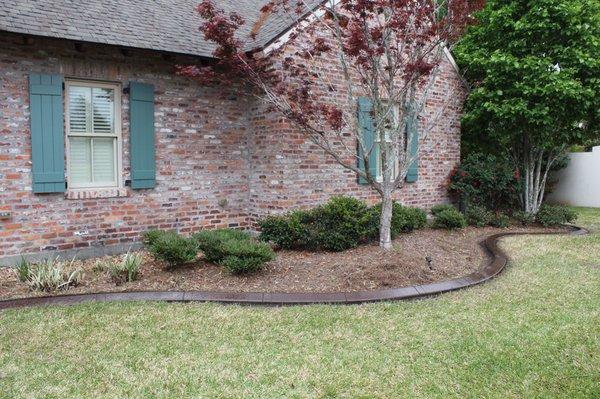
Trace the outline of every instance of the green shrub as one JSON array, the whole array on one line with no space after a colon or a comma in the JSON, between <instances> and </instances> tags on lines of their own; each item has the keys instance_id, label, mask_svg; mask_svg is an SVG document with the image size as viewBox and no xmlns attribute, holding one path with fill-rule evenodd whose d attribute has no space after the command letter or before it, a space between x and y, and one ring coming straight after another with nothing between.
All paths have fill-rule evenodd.
<instances>
[{"instance_id":1,"label":"green shrub","mask_svg":"<svg viewBox=\"0 0 600 399\"><path fill-rule=\"evenodd\" d=\"M27 282L31 289L41 291L48 291L65 290L72 286L76 286L81 283L83 276L82 270L73 268L73 259L68 266L54 258L55 259L48 259L43 263L31 265L28 277Z\"/></svg>"},{"instance_id":2,"label":"green shrub","mask_svg":"<svg viewBox=\"0 0 600 399\"><path fill-rule=\"evenodd\" d=\"M394 201L392 209L391 232L392 240L402 233L407 233L425 227L427 220L427 214L422 210L418 208L406 207ZM378 239L379 235L379 228L381 217L381 204L378 204L370 208L371 218L370 217L369 237L373 239Z\"/></svg>"},{"instance_id":3,"label":"green shrub","mask_svg":"<svg viewBox=\"0 0 600 399\"><path fill-rule=\"evenodd\" d=\"M435 217L433 225L436 228L454 229L463 228L467 226L467 222L465 218L458 210L454 209L447 209L445 210L439 211Z\"/></svg>"},{"instance_id":4,"label":"green shrub","mask_svg":"<svg viewBox=\"0 0 600 399\"><path fill-rule=\"evenodd\" d=\"M533 224L535 221L535 215L519 210L514 212L513 211L512 217L523 226L527 226Z\"/></svg>"},{"instance_id":5,"label":"green shrub","mask_svg":"<svg viewBox=\"0 0 600 399\"><path fill-rule=\"evenodd\" d=\"M547 227L552 226L556 226L575 221L578 215L571 209L567 207L563 206L555 206L543 204L536 216L536 220L544 226Z\"/></svg>"},{"instance_id":6,"label":"green shrub","mask_svg":"<svg viewBox=\"0 0 600 399\"><path fill-rule=\"evenodd\" d=\"M20 282L26 282L28 279L31 267L31 264L23 255L15 267L15 271L18 278Z\"/></svg>"},{"instance_id":7,"label":"green shrub","mask_svg":"<svg viewBox=\"0 0 600 399\"><path fill-rule=\"evenodd\" d=\"M467 206L478 205L493 210L508 209L514 207L518 202L518 196L521 180L517 169L509 159L485 154L473 153L468 156L452 174L449 187L449 192L462 200Z\"/></svg>"},{"instance_id":8,"label":"green shrub","mask_svg":"<svg viewBox=\"0 0 600 399\"><path fill-rule=\"evenodd\" d=\"M143 242L146 246L151 247L154 243L168 235L172 235L176 233L171 231L159 230L150 230L143 233Z\"/></svg>"},{"instance_id":9,"label":"green shrub","mask_svg":"<svg viewBox=\"0 0 600 399\"><path fill-rule=\"evenodd\" d=\"M141 254L137 253L135 254L131 253L127 253L120 262L112 262L108 267L109 273L115 283L120 284L125 282L129 282L137 280L139 274L139 270L143 259Z\"/></svg>"},{"instance_id":10,"label":"green shrub","mask_svg":"<svg viewBox=\"0 0 600 399\"><path fill-rule=\"evenodd\" d=\"M494 227L501 228L505 228L509 226L510 222L510 218L505 214L501 212L495 212L492 217L490 221L490 225Z\"/></svg>"},{"instance_id":11,"label":"green shrub","mask_svg":"<svg viewBox=\"0 0 600 399\"><path fill-rule=\"evenodd\" d=\"M311 215L313 219L312 224L309 228L314 231L314 245L319 248L329 251L342 251L356 247L368 237L370 216L367 205L364 202L351 197L333 197L329 202L316 208L311 211Z\"/></svg>"},{"instance_id":12,"label":"green shrub","mask_svg":"<svg viewBox=\"0 0 600 399\"><path fill-rule=\"evenodd\" d=\"M165 262L167 266L167 269L173 269L196 259L197 253L197 245L195 240L185 238L173 232L169 232L164 234L163 234L152 243L149 248L154 257Z\"/></svg>"},{"instance_id":13,"label":"green shrub","mask_svg":"<svg viewBox=\"0 0 600 399\"><path fill-rule=\"evenodd\" d=\"M474 205L470 205L465 215L468 223L470 225L478 227L484 227L490 224L494 216L492 212L489 211L485 208L480 206Z\"/></svg>"},{"instance_id":14,"label":"green shrub","mask_svg":"<svg viewBox=\"0 0 600 399\"><path fill-rule=\"evenodd\" d=\"M433 216L437 216L441 213L445 211L457 211L456 207L450 204L442 204L440 205L436 205L431 208L430 211Z\"/></svg>"},{"instance_id":15,"label":"green shrub","mask_svg":"<svg viewBox=\"0 0 600 399\"><path fill-rule=\"evenodd\" d=\"M259 237L260 240L266 242L272 242L282 249L302 249L310 247L314 244L311 239L310 226L313 220L309 211L296 210L286 215L273 216L269 216L259 221L258 224L261 231Z\"/></svg>"},{"instance_id":16,"label":"green shrub","mask_svg":"<svg viewBox=\"0 0 600 399\"><path fill-rule=\"evenodd\" d=\"M247 273L257 271L267 262L274 259L274 254L271 248L267 244L256 242L248 233L237 230L225 229L204 231L194 234L193 238L195 239L199 247L203 252L206 260L210 262L222 265L228 269L231 273Z\"/></svg>"},{"instance_id":17,"label":"green shrub","mask_svg":"<svg viewBox=\"0 0 600 399\"><path fill-rule=\"evenodd\" d=\"M272 250L267 244L254 241L241 241L231 240L223 243L224 251L228 255L218 262L232 273L236 274L256 272L261 269L265 263L273 260L275 256Z\"/></svg>"}]
</instances>

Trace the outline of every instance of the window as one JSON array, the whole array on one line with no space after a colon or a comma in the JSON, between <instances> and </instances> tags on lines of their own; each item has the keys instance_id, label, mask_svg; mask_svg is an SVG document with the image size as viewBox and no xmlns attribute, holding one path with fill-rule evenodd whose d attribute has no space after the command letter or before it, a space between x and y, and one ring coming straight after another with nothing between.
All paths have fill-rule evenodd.
<instances>
[{"instance_id":1,"label":"window","mask_svg":"<svg viewBox=\"0 0 600 399\"><path fill-rule=\"evenodd\" d=\"M81 188L120 187L120 156L121 148L120 105L120 85L114 84L79 81L66 81L66 88L67 171L69 188Z\"/></svg>"},{"instance_id":2,"label":"window","mask_svg":"<svg viewBox=\"0 0 600 399\"><path fill-rule=\"evenodd\" d=\"M383 162L382 159L381 142L380 138L376 135L374 144L377 155L377 173L376 180L380 182L383 181L383 171L382 166ZM392 143L393 141L389 130L392 126L397 125L399 116L399 105L395 105L392 109L393 114L390 119L393 119L386 122L388 126L388 130L384 136L385 143ZM392 175L392 180L397 176L399 172L399 168L398 161L396 155L393 160L394 164L394 169Z\"/></svg>"}]
</instances>

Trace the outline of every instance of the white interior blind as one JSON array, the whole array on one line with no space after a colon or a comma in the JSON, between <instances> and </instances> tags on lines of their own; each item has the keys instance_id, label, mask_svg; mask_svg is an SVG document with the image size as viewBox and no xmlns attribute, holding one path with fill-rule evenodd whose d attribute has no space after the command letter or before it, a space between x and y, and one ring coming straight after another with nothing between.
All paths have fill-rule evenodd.
<instances>
[{"instance_id":1,"label":"white interior blind","mask_svg":"<svg viewBox=\"0 0 600 399\"><path fill-rule=\"evenodd\" d=\"M68 103L69 121L68 125L70 181L75 188L80 187L112 186L117 184L117 145L118 135L115 129L115 92L114 88L70 85L68 93Z\"/></svg>"}]
</instances>

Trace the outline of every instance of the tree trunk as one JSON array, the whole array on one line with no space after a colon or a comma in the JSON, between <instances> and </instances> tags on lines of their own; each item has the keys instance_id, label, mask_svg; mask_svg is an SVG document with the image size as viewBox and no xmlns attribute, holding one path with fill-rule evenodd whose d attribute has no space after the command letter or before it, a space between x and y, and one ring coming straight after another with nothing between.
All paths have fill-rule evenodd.
<instances>
[{"instance_id":1,"label":"tree trunk","mask_svg":"<svg viewBox=\"0 0 600 399\"><path fill-rule=\"evenodd\" d=\"M521 162L524 174L524 184L522 189L521 200L523 209L526 213L534 215L537 214L543 202L548 175L551 168L558 156L546 151L533 148L523 152L523 156Z\"/></svg>"},{"instance_id":2,"label":"tree trunk","mask_svg":"<svg viewBox=\"0 0 600 399\"><path fill-rule=\"evenodd\" d=\"M380 247L386 250L390 250L392 248L391 233L391 224L393 204L393 200L390 192L384 192L382 199L382 206L380 220Z\"/></svg>"}]
</instances>

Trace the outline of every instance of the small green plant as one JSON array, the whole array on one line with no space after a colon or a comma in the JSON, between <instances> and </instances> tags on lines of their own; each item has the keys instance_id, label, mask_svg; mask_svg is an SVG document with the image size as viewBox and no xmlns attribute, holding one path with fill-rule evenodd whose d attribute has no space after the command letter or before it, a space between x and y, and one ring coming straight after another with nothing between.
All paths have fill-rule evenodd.
<instances>
[{"instance_id":1,"label":"small green plant","mask_svg":"<svg viewBox=\"0 0 600 399\"><path fill-rule=\"evenodd\" d=\"M150 245L149 249L155 258L164 261L168 270L172 270L196 259L198 246L195 241L181 236L173 232L169 232L164 234L163 234Z\"/></svg>"},{"instance_id":2,"label":"small green plant","mask_svg":"<svg viewBox=\"0 0 600 399\"><path fill-rule=\"evenodd\" d=\"M31 266L31 264L23 255L15 267L15 271L20 282L25 282L28 280L30 272Z\"/></svg>"},{"instance_id":3,"label":"small green plant","mask_svg":"<svg viewBox=\"0 0 600 399\"><path fill-rule=\"evenodd\" d=\"M143 259L141 253L130 253L128 252L121 261L111 263L108 270L111 277L116 284L120 284L137 280L139 274L139 270Z\"/></svg>"},{"instance_id":4,"label":"small green plant","mask_svg":"<svg viewBox=\"0 0 600 399\"><path fill-rule=\"evenodd\" d=\"M577 214L573 210L569 208L564 206L553 205L549 205L543 204L536 216L536 220L544 226L546 227L555 226L561 225L567 223L571 223L576 220Z\"/></svg>"},{"instance_id":5,"label":"small green plant","mask_svg":"<svg viewBox=\"0 0 600 399\"><path fill-rule=\"evenodd\" d=\"M198 244L199 249L203 251L206 260L210 262L222 265L232 273L248 273L260 270L266 262L272 260L275 256L272 250L267 244L256 242L248 233L237 230L225 229L204 231L194 234L194 238Z\"/></svg>"},{"instance_id":6,"label":"small green plant","mask_svg":"<svg viewBox=\"0 0 600 399\"><path fill-rule=\"evenodd\" d=\"M490 224L494 216L492 212L488 211L486 208L479 206L475 205L471 205L465 214L468 224L473 226L480 227L484 227Z\"/></svg>"},{"instance_id":7,"label":"small green plant","mask_svg":"<svg viewBox=\"0 0 600 399\"><path fill-rule=\"evenodd\" d=\"M435 217L433 224L434 228L439 228L450 229L448 230L463 228L467 226L467 222L465 218L458 210L454 209L447 209L439 212Z\"/></svg>"},{"instance_id":8,"label":"small green plant","mask_svg":"<svg viewBox=\"0 0 600 399\"><path fill-rule=\"evenodd\" d=\"M524 226L528 226L533 224L534 222L535 224L535 215L528 213L524 211L519 210L514 212L513 212L512 216L514 220L515 220L520 224Z\"/></svg>"},{"instance_id":9,"label":"small green plant","mask_svg":"<svg viewBox=\"0 0 600 399\"><path fill-rule=\"evenodd\" d=\"M510 218L505 214L501 212L495 212L492 217L490 221L490 225L494 227L501 228L505 228L509 226L510 224Z\"/></svg>"},{"instance_id":10,"label":"small green plant","mask_svg":"<svg viewBox=\"0 0 600 399\"><path fill-rule=\"evenodd\" d=\"M439 204L441 205L436 205L431 208L430 211L433 216L437 216L441 213L445 211L457 211L457 210L453 205L449 204Z\"/></svg>"},{"instance_id":11,"label":"small green plant","mask_svg":"<svg viewBox=\"0 0 600 399\"><path fill-rule=\"evenodd\" d=\"M56 258L51 258L43 262L31 266L27 282L31 289L41 291L54 291L63 289L67 289L71 286L76 286L80 284L83 278L83 274L81 270L73 267L74 259L67 265Z\"/></svg>"}]
</instances>

